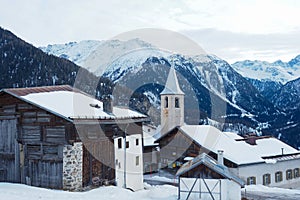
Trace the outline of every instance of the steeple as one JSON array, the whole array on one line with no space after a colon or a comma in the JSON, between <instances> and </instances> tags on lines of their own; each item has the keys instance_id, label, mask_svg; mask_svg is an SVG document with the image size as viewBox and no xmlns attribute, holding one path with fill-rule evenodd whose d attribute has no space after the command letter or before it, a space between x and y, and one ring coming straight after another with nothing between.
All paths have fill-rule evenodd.
<instances>
[{"instance_id":1,"label":"steeple","mask_svg":"<svg viewBox=\"0 0 300 200\"><path fill-rule=\"evenodd\" d=\"M184 123L184 94L179 85L175 70L173 67L171 67L168 76L165 86L164 90L160 93L161 99L161 133L163 134L177 126L182 126Z\"/></svg>"},{"instance_id":2,"label":"steeple","mask_svg":"<svg viewBox=\"0 0 300 200\"><path fill-rule=\"evenodd\" d=\"M161 93L161 95L174 94L184 95L184 94L180 88L179 85L175 70L173 67L171 67L169 73L166 84L165 83L165 87L164 89Z\"/></svg>"}]
</instances>

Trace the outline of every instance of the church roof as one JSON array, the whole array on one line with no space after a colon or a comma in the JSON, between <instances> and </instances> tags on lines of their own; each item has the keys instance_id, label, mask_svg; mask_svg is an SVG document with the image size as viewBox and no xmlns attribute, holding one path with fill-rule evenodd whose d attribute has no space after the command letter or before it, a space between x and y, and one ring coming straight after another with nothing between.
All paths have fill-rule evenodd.
<instances>
[{"instance_id":1,"label":"church roof","mask_svg":"<svg viewBox=\"0 0 300 200\"><path fill-rule=\"evenodd\" d=\"M175 94L184 95L184 94L180 88L176 74L175 69L172 67L171 67L168 75L167 82L166 82L164 90L161 93L161 95Z\"/></svg>"},{"instance_id":2,"label":"church roof","mask_svg":"<svg viewBox=\"0 0 300 200\"><path fill-rule=\"evenodd\" d=\"M298 155L300 152L287 144L275 138L271 137L267 138L268 137L261 138L256 140L256 144L254 145L249 144L245 141L239 136L233 133L223 132L212 126L208 125L185 125L180 127L176 127L179 131L187 136L194 141L199 145L217 154L218 150L224 150L224 158L225 158L239 165L244 165L256 163L269 163L272 158L268 158L271 156L275 156L282 155L282 148L284 151L284 158L287 158L287 155ZM158 142L169 134L167 133L162 136L155 141ZM299 159L297 156L292 159Z\"/></svg>"},{"instance_id":3,"label":"church roof","mask_svg":"<svg viewBox=\"0 0 300 200\"><path fill-rule=\"evenodd\" d=\"M230 160L239 165L254 163L265 162L267 161L263 157L269 156L273 156L282 154L282 148L284 149L284 153L287 154L299 153L300 152L290 146L275 138L263 138L256 141L257 145L251 145L245 142L233 137L226 132L222 132L214 127L207 125L187 125L180 127L180 130L191 138L200 145L216 153L219 150L224 150L224 157Z\"/></svg>"}]
</instances>

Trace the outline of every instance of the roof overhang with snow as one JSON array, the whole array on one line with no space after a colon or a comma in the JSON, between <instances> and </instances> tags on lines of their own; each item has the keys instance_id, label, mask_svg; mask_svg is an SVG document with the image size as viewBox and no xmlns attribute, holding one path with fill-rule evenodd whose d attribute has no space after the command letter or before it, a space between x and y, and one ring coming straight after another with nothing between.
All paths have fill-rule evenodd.
<instances>
[{"instance_id":1,"label":"roof overhang with snow","mask_svg":"<svg viewBox=\"0 0 300 200\"><path fill-rule=\"evenodd\" d=\"M31 88L4 89L0 91L6 93L15 97L21 100L62 118L68 121L73 122L73 120L94 120L106 122L128 123L131 122L147 121L148 117L138 112L131 110L127 108L115 107L113 109L113 113L107 113L103 111L103 103L89 95L79 90L66 85L62 86L50 86Z\"/></svg>"},{"instance_id":2,"label":"roof overhang with snow","mask_svg":"<svg viewBox=\"0 0 300 200\"><path fill-rule=\"evenodd\" d=\"M216 154L217 154L218 150L224 150L224 158L238 165L248 165L260 163L268 163L268 157L274 156L278 156L282 155L282 149L284 149L284 154L299 154L300 152L287 144L275 138L271 137L263 137L256 140L256 144L252 145L248 143L240 136L234 133L222 132L216 128L212 126L208 125L186 125L175 128L158 138L155 142L158 142L163 139L167 136L171 134L177 133L176 129L185 136L189 138L201 147L206 149ZM290 156L289 159L300 159L300 156Z\"/></svg>"},{"instance_id":3,"label":"roof overhang with snow","mask_svg":"<svg viewBox=\"0 0 300 200\"><path fill-rule=\"evenodd\" d=\"M191 160L182 165L178 171L177 170L176 176L180 177L180 176L193 169L201 165L203 165L215 172L223 177L227 179L232 180L241 186L243 186L245 185L244 181L230 172L226 166L217 164L217 161L215 160L211 157L204 153L202 153L202 154Z\"/></svg>"}]
</instances>

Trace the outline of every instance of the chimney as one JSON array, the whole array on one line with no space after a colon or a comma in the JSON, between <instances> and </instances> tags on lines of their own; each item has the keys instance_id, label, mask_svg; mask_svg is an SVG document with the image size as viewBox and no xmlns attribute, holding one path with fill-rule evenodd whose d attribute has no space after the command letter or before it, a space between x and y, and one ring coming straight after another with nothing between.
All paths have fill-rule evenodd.
<instances>
[{"instance_id":1,"label":"chimney","mask_svg":"<svg viewBox=\"0 0 300 200\"><path fill-rule=\"evenodd\" d=\"M257 140L257 136L253 135L251 135L246 138L246 143L250 144L251 145L257 145L256 140Z\"/></svg>"},{"instance_id":2,"label":"chimney","mask_svg":"<svg viewBox=\"0 0 300 200\"><path fill-rule=\"evenodd\" d=\"M103 107L103 111L107 113L113 113L113 101L112 101L113 99L112 95L103 95L102 97Z\"/></svg>"},{"instance_id":3,"label":"chimney","mask_svg":"<svg viewBox=\"0 0 300 200\"><path fill-rule=\"evenodd\" d=\"M218 150L217 161L219 166L220 165L224 165L224 160L223 155L224 151L222 150Z\"/></svg>"}]
</instances>

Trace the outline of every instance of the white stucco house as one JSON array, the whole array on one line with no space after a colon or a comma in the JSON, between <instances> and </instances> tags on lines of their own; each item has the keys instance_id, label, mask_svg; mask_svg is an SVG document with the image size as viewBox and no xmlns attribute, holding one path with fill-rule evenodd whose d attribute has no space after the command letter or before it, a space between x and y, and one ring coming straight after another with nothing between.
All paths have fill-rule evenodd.
<instances>
[{"instance_id":1,"label":"white stucco house","mask_svg":"<svg viewBox=\"0 0 300 200\"><path fill-rule=\"evenodd\" d=\"M184 94L180 88L176 75L175 70L171 67L165 87L161 94L161 136L155 141L159 143L160 149L160 162L163 167L179 167L186 162L186 157L196 157L202 153L205 153L217 160L218 150L224 151L224 165L234 174L246 182L246 184L261 184L269 186L289 188L296 188L300 186L300 177L299 173L300 163L300 152L296 149L281 141L275 138L267 136L262 136L250 135L242 137L234 133L223 132L212 126L208 125L187 125L184 121Z\"/></svg>"},{"instance_id":2,"label":"white stucco house","mask_svg":"<svg viewBox=\"0 0 300 200\"><path fill-rule=\"evenodd\" d=\"M116 173L116 186L126 188L135 191L143 189L143 156L142 143L142 139L140 134L135 134L130 136L122 137L116 137L114 140L115 159L116 169L115 167Z\"/></svg>"}]
</instances>

